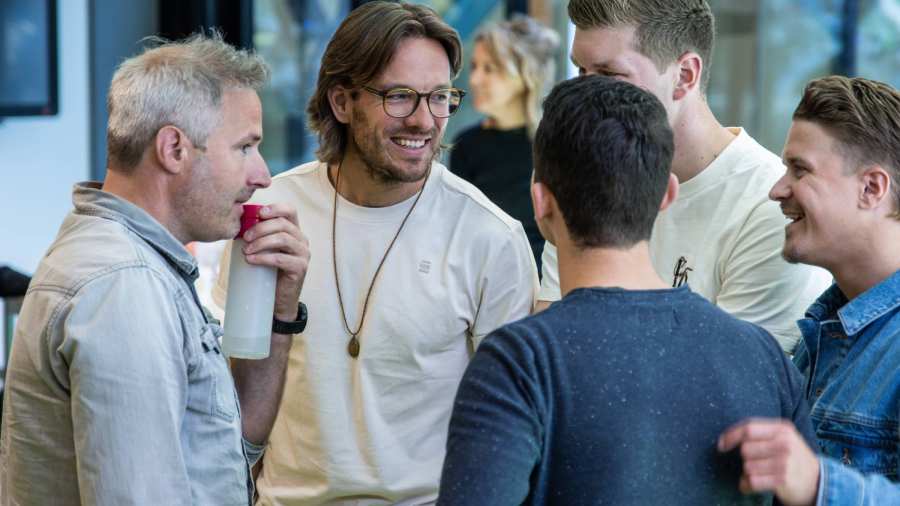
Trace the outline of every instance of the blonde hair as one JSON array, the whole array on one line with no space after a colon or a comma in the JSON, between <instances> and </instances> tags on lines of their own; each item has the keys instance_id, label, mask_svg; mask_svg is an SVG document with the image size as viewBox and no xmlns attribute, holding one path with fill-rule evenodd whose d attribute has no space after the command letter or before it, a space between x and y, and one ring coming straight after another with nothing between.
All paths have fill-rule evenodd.
<instances>
[{"instance_id":1,"label":"blonde hair","mask_svg":"<svg viewBox=\"0 0 900 506\"><path fill-rule=\"evenodd\" d=\"M556 32L544 26L532 18L522 15L515 15L511 20L498 23L490 26L478 34L475 39L475 43L482 43L490 56L507 75L521 77L525 90L524 100L527 132L532 139L541 118L541 100L545 96L554 80L555 70L555 57L560 41Z\"/></svg>"},{"instance_id":2,"label":"blonde hair","mask_svg":"<svg viewBox=\"0 0 900 506\"><path fill-rule=\"evenodd\" d=\"M158 45L122 62L114 74L107 98L108 115L107 150L110 166L122 171L129 171L139 164L145 150L162 127L169 125L178 126L195 145L202 146L221 120L222 97L224 92L233 88L259 91L269 79L269 69L261 57L243 50L239 50L224 42L220 33L213 30L209 35L197 34L176 43L154 37L147 40Z\"/></svg>"}]
</instances>

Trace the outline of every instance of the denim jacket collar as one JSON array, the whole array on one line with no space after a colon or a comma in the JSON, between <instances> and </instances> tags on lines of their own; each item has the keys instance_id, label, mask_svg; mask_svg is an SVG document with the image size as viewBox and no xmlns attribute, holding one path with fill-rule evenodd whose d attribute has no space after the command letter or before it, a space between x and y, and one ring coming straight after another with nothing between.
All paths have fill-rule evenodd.
<instances>
[{"instance_id":1,"label":"denim jacket collar","mask_svg":"<svg viewBox=\"0 0 900 506\"><path fill-rule=\"evenodd\" d=\"M900 271L897 271L880 283L874 286L851 301L838 311L839 316L848 336L861 332L867 325L900 306Z\"/></svg>"},{"instance_id":2,"label":"denim jacket collar","mask_svg":"<svg viewBox=\"0 0 900 506\"><path fill-rule=\"evenodd\" d=\"M884 315L900 306L900 271L897 271L883 281L853 299L849 301L836 284L832 285L806 312L806 317L819 322L837 317L840 321L846 335L851 338L861 332L864 328Z\"/></svg>"},{"instance_id":3,"label":"denim jacket collar","mask_svg":"<svg viewBox=\"0 0 900 506\"><path fill-rule=\"evenodd\" d=\"M196 260L178 240L163 226L144 210L128 201L111 193L103 191L99 182L82 182L74 185L73 202L77 214L93 215L118 222L143 239L164 257L184 276L193 282L199 274Z\"/></svg>"}]
</instances>

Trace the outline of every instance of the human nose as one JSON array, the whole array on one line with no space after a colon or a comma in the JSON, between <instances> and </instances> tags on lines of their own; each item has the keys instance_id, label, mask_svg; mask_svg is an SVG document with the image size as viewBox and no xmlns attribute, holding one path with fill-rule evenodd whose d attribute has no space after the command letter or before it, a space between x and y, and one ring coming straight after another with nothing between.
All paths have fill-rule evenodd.
<instances>
[{"instance_id":1,"label":"human nose","mask_svg":"<svg viewBox=\"0 0 900 506\"><path fill-rule=\"evenodd\" d=\"M787 199L790 195L790 187L787 173L785 173L773 186L770 190L768 197L774 201L781 201Z\"/></svg>"},{"instance_id":2,"label":"human nose","mask_svg":"<svg viewBox=\"0 0 900 506\"><path fill-rule=\"evenodd\" d=\"M258 159L251 168L249 181L250 185L256 188L267 188L271 183L271 174L265 161L261 154L257 154Z\"/></svg>"},{"instance_id":3,"label":"human nose","mask_svg":"<svg viewBox=\"0 0 900 506\"><path fill-rule=\"evenodd\" d=\"M429 129L433 127L435 120L428 105L428 98L425 96L419 96L412 113L404 119L406 126L412 126L424 129Z\"/></svg>"}]
</instances>

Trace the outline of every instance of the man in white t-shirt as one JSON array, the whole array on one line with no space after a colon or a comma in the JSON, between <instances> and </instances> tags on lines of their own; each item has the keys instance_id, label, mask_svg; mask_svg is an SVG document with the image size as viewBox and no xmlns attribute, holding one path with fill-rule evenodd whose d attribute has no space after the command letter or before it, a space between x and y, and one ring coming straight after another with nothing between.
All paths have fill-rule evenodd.
<instances>
[{"instance_id":1,"label":"man in white t-shirt","mask_svg":"<svg viewBox=\"0 0 900 506\"><path fill-rule=\"evenodd\" d=\"M783 229L787 222L776 203L766 198L769 189L785 171L780 159L753 140L743 129L723 127L713 115L704 97L709 78L706 65L710 61L714 36L714 18L706 0L570 0L567 11L576 28L571 55L581 74L609 75L633 83L654 93L666 107L675 137L675 153L671 169L681 182L678 200L657 217L650 240L651 257L658 274L674 286L684 284L738 318L758 324L774 335L786 352L792 352L800 337L795 323L818 294L831 283L827 272L811 266L789 264L782 259ZM543 279L537 308L543 308L560 297L557 250L548 243L542 258Z\"/></svg>"},{"instance_id":2,"label":"man in white t-shirt","mask_svg":"<svg viewBox=\"0 0 900 506\"><path fill-rule=\"evenodd\" d=\"M309 239L311 259L301 298L308 307L308 326L295 340L290 357L284 397L258 480L260 504L428 504L436 500L451 408L457 387L474 348L494 328L529 315L538 287L535 264L523 228L471 186L435 161L448 118L458 108L463 93L450 85L461 64L459 36L428 7L373 1L353 11L337 30L324 53L316 92L307 107L312 127L319 137L318 159L277 176L268 191L256 193L255 201L285 201L297 206L299 220ZM218 303L224 300L227 280L221 279L213 294Z\"/></svg>"}]
</instances>

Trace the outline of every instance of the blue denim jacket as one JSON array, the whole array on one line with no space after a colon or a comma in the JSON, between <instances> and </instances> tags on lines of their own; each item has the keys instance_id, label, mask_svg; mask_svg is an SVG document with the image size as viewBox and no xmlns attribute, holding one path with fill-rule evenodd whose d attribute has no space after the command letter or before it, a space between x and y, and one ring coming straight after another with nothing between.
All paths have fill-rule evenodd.
<instances>
[{"instance_id":1,"label":"blue denim jacket","mask_svg":"<svg viewBox=\"0 0 900 506\"><path fill-rule=\"evenodd\" d=\"M229 369L218 345L219 325L208 322L193 290L198 265L181 243L145 211L93 185L76 185L73 196L75 210L67 216L32 280L16 328L7 375L0 445L0 505L35 504L247 505L250 501L249 466L261 449L243 441L239 407Z\"/></svg>"},{"instance_id":2,"label":"blue denim jacket","mask_svg":"<svg viewBox=\"0 0 900 506\"><path fill-rule=\"evenodd\" d=\"M877 505L900 504L900 486L897 482L900 457L900 311L900 270L849 302L837 285L833 285L808 310L805 319L798 321L803 338L795 355L795 362L806 378L805 388L811 407L811 416L822 456L818 504L854 504Z\"/></svg>"}]
</instances>

